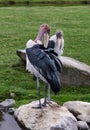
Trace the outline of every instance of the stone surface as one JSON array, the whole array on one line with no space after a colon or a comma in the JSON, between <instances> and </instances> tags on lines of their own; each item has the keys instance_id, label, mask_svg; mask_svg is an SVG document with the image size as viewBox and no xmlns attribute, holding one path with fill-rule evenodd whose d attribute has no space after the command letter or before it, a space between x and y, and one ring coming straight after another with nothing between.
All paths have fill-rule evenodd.
<instances>
[{"instance_id":1,"label":"stone surface","mask_svg":"<svg viewBox=\"0 0 90 130\"><path fill-rule=\"evenodd\" d=\"M63 70L61 74L61 78L62 84L67 85L84 86L90 86L90 66L89 66L86 64L82 62L76 60L72 58L68 57L61 56L60 58L62 62L63 66Z\"/></svg>"},{"instance_id":2,"label":"stone surface","mask_svg":"<svg viewBox=\"0 0 90 130\"><path fill-rule=\"evenodd\" d=\"M0 103L0 109L5 109L13 107L15 104L15 100L13 99L8 99L4 100L4 101Z\"/></svg>"},{"instance_id":3,"label":"stone surface","mask_svg":"<svg viewBox=\"0 0 90 130\"><path fill-rule=\"evenodd\" d=\"M63 87L63 85L67 85L72 86L72 85L79 86L90 86L90 66L89 66L86 64L78 61L74 59L69 57L61 56L60 59L63 65L63 70L61 74L61 82ZM26 54L25 50L20 50L20 49L16 51L17 54L25 63L26 59Z\"/></svg>"},{"instance_id":4,"label":"stone surface","mask_svg":"<svg viewBox=\"0 0 90 130\"><path fill-rule=\"evenodd\" d=\"M78 121L77 124L79 130L88 130L89 128L86 122L84 121Z\"/></svg>"},{"instance_id":5,"label":"stone surface","mask_svg":"<svg viewBox=\"0 0 90 130\"><path fill-rule=\"evenodd\" d=\"M88 116L88 114L82 114L77 116L77 120L78 119L82 121L86 121L90 126L90 112Z\"/></svg>"},{"instance_id":6,"label":"stone surface","mask_svg":"<svg viewBox=\"0 0 90 130\"><path fill-rule=\"evenodd\" d=\"M76 130L77 128L77 126L75 120L74 121L71 117L65 116L66 117L62 117L62 118L59 125L56 125L54 129L58 129L57 128L61 130Z\"/></svg>"},{"instance_id":7,"label":"stone surface","mask_svg":"<svg viewBox=\"0 0 90 130\"><path fill-rule=\"evenodd\" d=\"M26 129L22 129L19 125L15 119L13 115L12 115L7 112L2 111L0 114L0 130L24 130Z\"/></svg>"},{"instance_id":8,"label":"stone surface","mask_svg":"<svg viewBox=\"0 0 90 130\"><path fill-rule=\"evenodd\" d=\"M21 49L18 49L16 52L17 55L25 62L26 62L26 51Z\"/></svg>"},{"instance_id":9,"label":"stone surface","mask_svg":"<svg viewBox=\"0 0 90 130\"><path fill-rule=\"evenodd\" d=\"M34 101L29 104L21 106L15 111L15 116L20 123L27 128L31 130L48 130L52 129L56 127L57 129L57 126L63 130L78 130L77 125L77 121L75 117L64 107L59 106L59 105L54 102L52 102L48 105L45 107L41 109L37 109L33 108L33 107L37 106L38 102L39 101ZM43 102L43 98L41 101Z\"/></svg>"},{"instance_id":10,"label":"stone surface","mask_svg":"<svg viewBox=\"0 0 90 130\"><path fill-rule=\"evenodd\" d=\"M89 125L90 123L90 103L86 102L78 101L70 101L63 104L63 106L67 108L69 111L73 113L74 116L75 114L75 117L79 120L86 121Z\"/></svg>"}]
</instances>

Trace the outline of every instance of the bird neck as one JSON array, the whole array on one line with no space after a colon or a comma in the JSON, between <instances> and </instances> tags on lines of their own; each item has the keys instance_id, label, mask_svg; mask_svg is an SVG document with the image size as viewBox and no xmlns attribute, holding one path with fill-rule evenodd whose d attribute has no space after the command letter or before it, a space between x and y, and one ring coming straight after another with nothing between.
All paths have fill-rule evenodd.
<instances>
[{"instance_id":1,"label":"bird neck","mask_svg":"<svg viewBox=\"0 0 90 130\"><path fill-rule=\"evenodd\" d=\"M43 33L42 30L39 30L38 34L35 40L40 40L41 41L43 37Z\"/></svg>"},{"instance_id":2,"label":"bird neck","mask_svg":"<svg viewBox=\"0 0 90 130\"><path fill-rule=\"evenodd\" d=\"M44 33L43 36L43 43L45 48L47 48L49 39L50 38L48 33Z\"/></svg>"}]
</instances>

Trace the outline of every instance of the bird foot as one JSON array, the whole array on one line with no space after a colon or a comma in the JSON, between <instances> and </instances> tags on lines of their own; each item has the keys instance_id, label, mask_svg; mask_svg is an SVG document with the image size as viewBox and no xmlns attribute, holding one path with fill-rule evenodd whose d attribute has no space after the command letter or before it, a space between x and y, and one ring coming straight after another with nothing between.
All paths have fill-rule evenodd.
<instances>
[{"instance_id":1,"label":"bird foot","mask_svg":"<svg viewBox=\"0 0 90 130\"><path fill-rule=\"evenodd\" d=\"M36 106L31 107L34 109L42 109L42 108L47 106L53 103L50 102L53 101L51 98L46 98L43 103L39 102L40 103Z\"/></svg>"},{"instance_id":2,"label":"bird foot","mask_svg":"<svg viewBox=\"0 0 90 130\"><path fill-rule=\"evenodd\" d=\"M45 106L50 105L52 100L50 98L48 99L49 98L45 99L42 105L43 107L47 107Z\"/></svg>"},{"instance_id":3,"label":"bird foot","mask_svg":"<svg viewBox=\"0 0 90 130\"><path fill-rule=\"evenodd\" d=\"M43 108L42 104L38 104L39 105L35 106L31 107L34 109L42 109Z\"/></svg>"}]
</instances>

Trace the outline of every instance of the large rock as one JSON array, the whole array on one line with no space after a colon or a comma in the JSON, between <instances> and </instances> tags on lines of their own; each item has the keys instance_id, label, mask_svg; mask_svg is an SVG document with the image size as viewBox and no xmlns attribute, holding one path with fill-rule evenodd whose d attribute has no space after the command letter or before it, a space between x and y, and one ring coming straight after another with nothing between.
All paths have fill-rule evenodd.
<instances>
[{"instance_id":1,"label":"large rock","mask_svg":"<svg viewBox=\"0 0 90 130\"><path fill-rule=\"evenodd\" d=\"M78 121L77 124L79 130L89 130L89 127L85 121Z\"/></svg>"},{"instance_id":2,"label":"large rock","mask_svg":"<svg viewBox=\"0 0 90 130\"><path fill-rule=\"evenodd\" d=\"M19 57L25 62L26 62L26 51L21 49L18 49L16 52Z\"/></svg>"},{"instance_id":3,"label":"large rock","mask_svg":"<svg viewBox=\"0 0 90 130\"><path fill-rule=\"evenodd\" d=\"M5 110L11 108L15 105L15 100L13 99L6 99L0 103L0 110L4 110L5 108Z\"/></svg>"},{"instance_id":4,"label":"large rock","mask_svg":"<svg viewBox=\"0 0 90 130\"><path fill-rule=\"evenodd\" d=\"M73 113L73 115L75 115L78 120L84 121L88 123L90 126L90 103L86 102L78 101L69 101L63 104L63 106L67 108L69 111Z\"/></svg>"},{"instance_id":5,"label":"large rock","mask_svg":"<svg viewBox=\"0 0 90 130\"><path fill-rule=\"evenodd\" d=\"M73 86L71 85L80 86L90 86L90 66L89 66L84 63L78 61L74 59L69 57L61 56L60 59L63 65L63 70L61 74L61 81L62 85L66 85ZM26 59L26 54L25 50L17 50L17 54L25 63Z\"/></svg>"},{"instance_id":6,"label":"large rock","mask_svg":"<svg viewBox=\"0 0 90 130\"><path fill-rule=\"evenodd\" d=\"M0 130L25 130L21 128L15 119L13 115L12 115L7 112L2 111L0 114Z\"/></svg>"},{"instance_id":7,"label":"large rock","mask_svg":"<svg viewBox=\"0 0 90 130\"><path fill-rule=\"evenodd\" d=\"M61 76L61 80L63 84L67 85L71 86L69 85L82 86L90 86L90 66L86 65L86 64L76 60L72 58L68 57L61 56L60 58L62 62L63 66L63 70Z\"/></svg>"},{"instance_id":8,"label":"large rock","mask_svg":"<svg viewBox=\"0 0 90 130\"><path fill-rule=\"evenodd\" d=\"M54 102L51 102L50 105L48 105L45 107L41 109L36 109L33 107L37 106L38 102L39 101L35 101L31 103L26 105L20 106L15 112L15 116L20 123L27 128L31 130L49 130L55 128L53 127L57 128L57 127L61 129L59 130L78 130L77 125L77 121L75 117L64 107L59 106L59 105ZM40 101L43 102L43 99Z\"/></svg>"}]
</instances>

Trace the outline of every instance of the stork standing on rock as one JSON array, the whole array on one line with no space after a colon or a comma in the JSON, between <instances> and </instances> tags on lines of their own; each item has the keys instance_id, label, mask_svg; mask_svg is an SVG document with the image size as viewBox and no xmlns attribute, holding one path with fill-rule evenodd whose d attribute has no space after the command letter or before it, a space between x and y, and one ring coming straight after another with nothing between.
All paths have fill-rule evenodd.
<instances>
[{"instance_id":1,"label":"stork standing on rock","mask_svg":"<svg viewBox=\"0 0 90 130\"><path fill-rule=\"evenodd\" d=\"M45 52L45 48L42 47L41 42L40 43L39 40L41 41L41 40L45 33L48 34L49 34L49 27L44 27L47 25L43 25L42 27L41 25L39 32L35 41L29 40L26 45L26 51L27 65L26 69L29 71L37 77L37 83L39 98L39 108L43 107L42 106L40 99L40 88L39 79L43 80L46 84L45 95L44 107L45 106L47 102L46 97L46 93L47 85L49 88L49 84L51 88L56 95L60 90L60 78L59 76L61 68L61 64L55 55L55 53L53 53L53 51L50 51L50 48L48 52L48 48ZM44 45L48 46L46 45L47 43L47 39L44 44ZM45 35L48 40L49 36L47 35ZM39 44L35 44L36 41ZM58 36L57 39L59 39Z\"/></svg>"},{"instance_id":2,"label":"stork standing on rock","mask_svg":"<svg viewBox=\"0 0 90 130\"><path fill-rule=\"evenodd\" d=\"M47 46L48 41L50 36L49 37L50 33L50 29L48 25L46 24L42 24L40 27L38 34L35 40L34 41L30 39L26 44L26 49L27 51L27 48L31 48L35 45L38 45L38 43L40 47L40 44L42 49ZM29 53L28 55L26 50L26 69L27 71L31 72L31 74L35 75L36 78L37 77L37 83L38 88L38 92L40 93L39 86L39 78L43 80L43 81L45 80L41 78L41 76L38 71L34 68L33 63L32 65L28 57L32 57L31 56ZM48 88L48 97L50 97L50 88ZM38 74L39 75L38 78L37 76ZM43 45L44 42L44 47ZM29 51L30 53L30 50ZM38 56L37 57L38 59Z\"/></svg>"},{"instance_id":3,"label":"stork standing on rock","mask_svg":"<svg viewBox=\"0 0 90 130\"><path fill-rule=\"evenodd\" d=\"M47 49L45 51L48 55L49 53L50 59L51 57L54 61L56 65L56 67L59 72L59 75L62 71L62 64L60 60L61 55L63 54L64 48L64 42L63 33L60 29L59 31L57 31L55 35L51 36L49 40L48 39L48 44L45 45L47 45ZM48 100L50 101L51 100L50 95L50 86L51 85L47 84L48 88ZM59 76L60 78L60 75Z\"/></svg>"}]
</instances>

